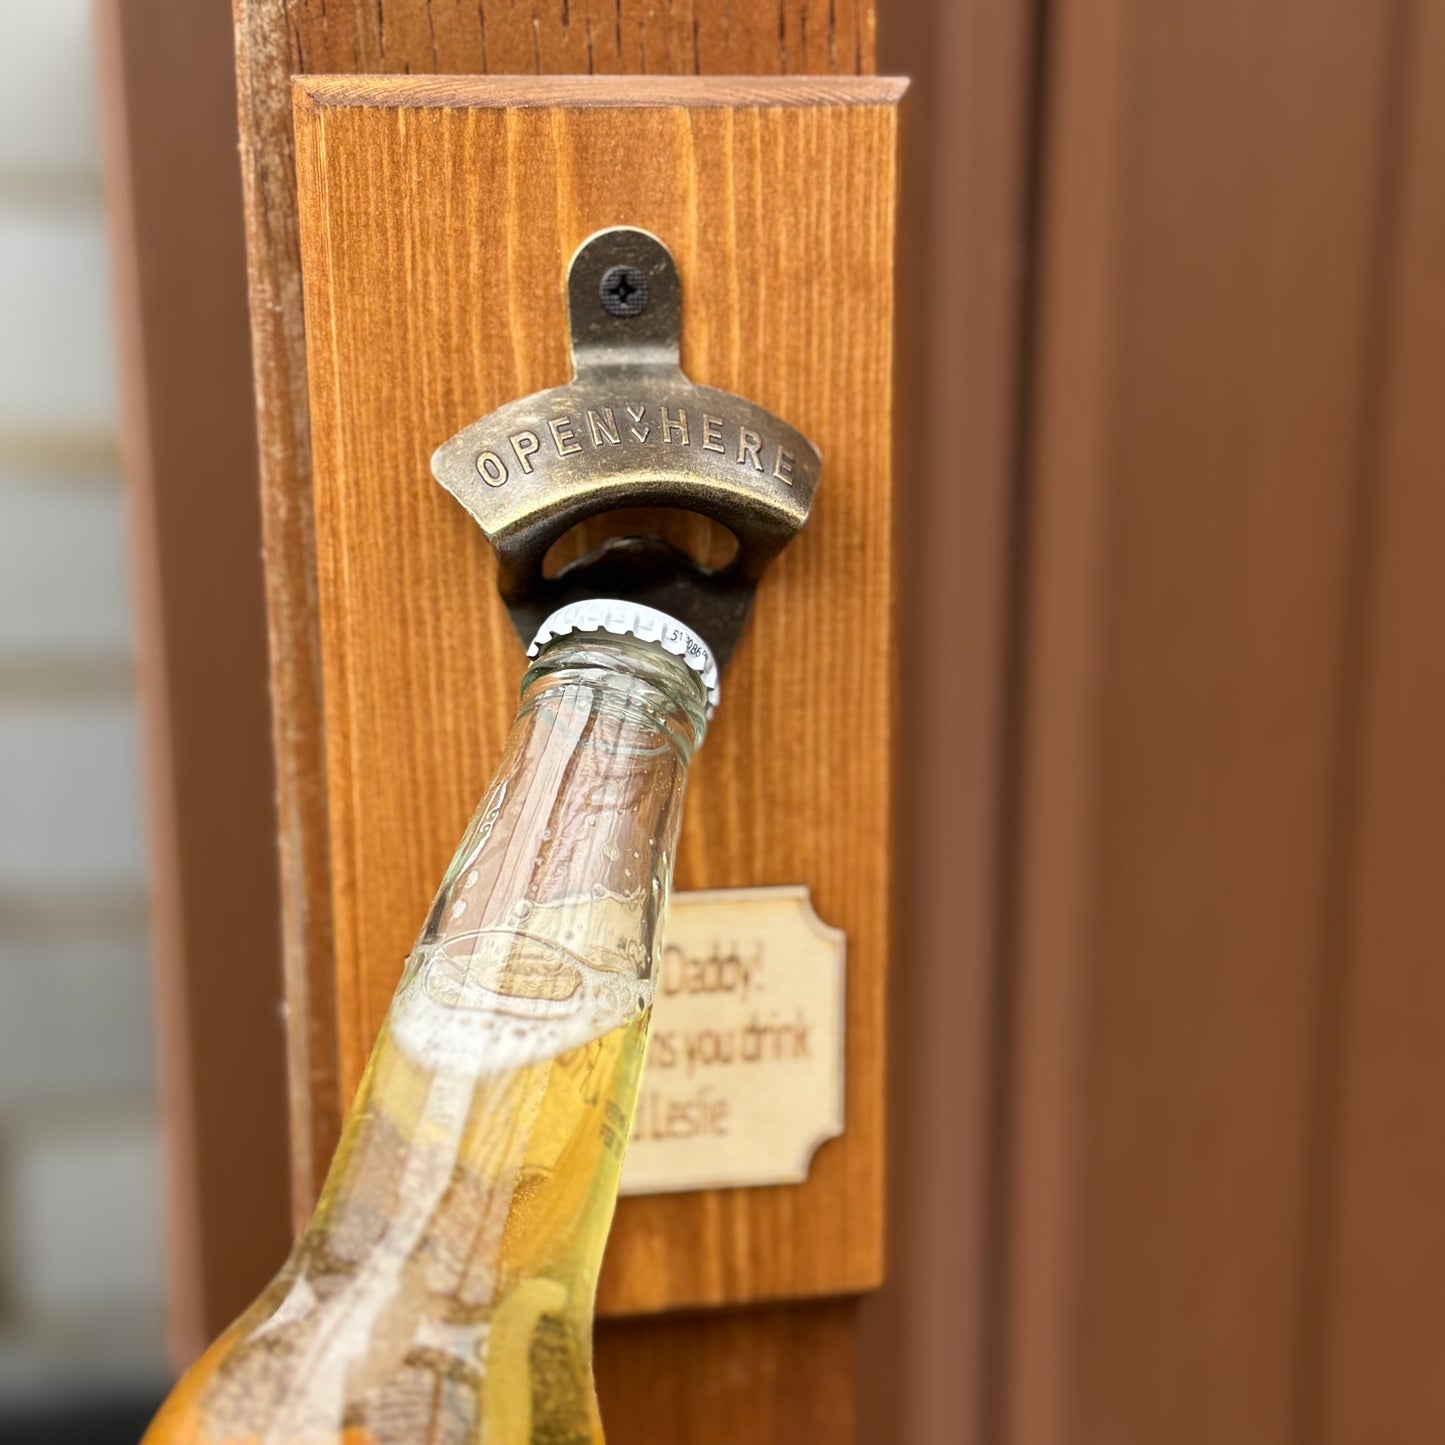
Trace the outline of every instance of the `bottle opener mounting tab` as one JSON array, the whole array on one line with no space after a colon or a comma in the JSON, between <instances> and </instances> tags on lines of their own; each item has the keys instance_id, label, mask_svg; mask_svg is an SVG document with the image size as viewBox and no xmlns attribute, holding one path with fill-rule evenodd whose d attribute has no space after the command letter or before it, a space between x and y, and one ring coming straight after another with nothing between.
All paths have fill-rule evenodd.
<instances>
[{"instance_id":1,"label":"bottle opener mounting tab","mask_svg":"<svg viewBox=\"0 0 1445 1445\"><path fill-rule=\"evenodd\" d=\"M821 465L817 451L802 434L769 411L740 397L692 382L680 369L680 283L671 253L657 237L635 228L614 228L595 233L576 251L567 274L573 380L509 403L473 423L439 447L432 458L433 475L475 518L500 557L499 588L519 634L527 641L549 613L567 602L598 596L620 597L657 607L697 630L724 663L739 640L761 572L807 520ZM656 534L611 537L549 577L543 572L546 554L565 533L587 519L622 509L661 507L700 513L727 528L738 541L736 555L722 568L708 569Z\"/></svg>"}]
</instances>

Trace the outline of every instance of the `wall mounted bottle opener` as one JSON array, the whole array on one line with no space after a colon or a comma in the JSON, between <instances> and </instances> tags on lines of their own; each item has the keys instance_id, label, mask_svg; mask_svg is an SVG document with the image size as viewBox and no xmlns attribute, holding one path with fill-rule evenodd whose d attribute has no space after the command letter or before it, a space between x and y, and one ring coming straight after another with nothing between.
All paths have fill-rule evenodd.
<instances>
[{"instance_id":1,"label":"wall mounted bottle opener","mask_svg":"<svg viewBox=\"0 0 1445 1445\"><path fill-rule=\"evenodd\" d=\"M473 423L439 447L432 458L433 475L475 518L500 557L499 589L521 638L529 640L548 613L569 602L601 595L639 601L669 613L699 632L724 664L741 636L759 578L767 565L806 522L821 466L819 453L801 433L762 407L735 395L691 382L680 367L681 283L668 247L646 231L613 227L584 241L568 267L568 301L574 376L572 382L513 401ZM707 516L737 538L737 552L725 566L710 570L658 535L613 536L549 577L543 563L553 545L578 523L608 512L641 507L679 509Z\"/></svg>"}]
</instances>

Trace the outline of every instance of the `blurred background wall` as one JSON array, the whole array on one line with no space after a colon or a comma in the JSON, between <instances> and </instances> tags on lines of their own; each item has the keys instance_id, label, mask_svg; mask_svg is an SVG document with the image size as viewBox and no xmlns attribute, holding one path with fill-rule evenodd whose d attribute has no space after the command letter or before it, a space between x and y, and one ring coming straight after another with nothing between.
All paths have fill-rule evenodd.
<instances>
[{"instance_id":1,"label":"blurred background wall","mask_svg":"<svg viewBox=\"0 0 1445 1445\"><path fill-rule=\"evenodd\" d=\"M84 0L7 0L0 8L0 483L0 1432L56 1400L149 1398L163 1380L160 1185L137 716L133 682L105 230L97 149L89 4Z\"/></svg>"}]
</instances>

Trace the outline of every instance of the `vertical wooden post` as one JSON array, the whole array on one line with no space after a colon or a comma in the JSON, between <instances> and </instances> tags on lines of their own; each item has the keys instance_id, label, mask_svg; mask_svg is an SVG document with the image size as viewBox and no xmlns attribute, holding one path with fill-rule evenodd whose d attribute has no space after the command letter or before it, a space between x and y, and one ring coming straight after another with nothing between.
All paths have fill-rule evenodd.
<instances>
[{"instance_id":1,"label":"vertical wooden post","mask_svg":"<svg viewBox=\"0 0 1445 1445\"><path fill-rule=\"evenodd\" d=\"M594 18L584 5L545 14L510 0L254 0L235 0L237 68L260 458L288 1010L292 1120L292 1173L298 1221L308 1213L339 1129L330 900L330 855L324 791L324 750L311 493L310 419L306 389L306 337L302 308L290 83L293 73L836 75L867 74L874 68L874 10L870 1L805 0L781 10L769 0L698 0L685 12L671 6L615 7Z\"/></svg>"},{"instance_id":2,"label":"vertical wooden post","mask_svg":"<svg viewBox=\"0 0 1445 1445\"><path fill-rule=\"evenodd\" d=\"M236 0L237 58L264 513L291 1056L292 1172L298 1218L308 1210L336 1137L340 1101L330 869L310 448L289 80L294 72L468 73L865 74L874 68L872 3L807 0L781 8L761 0L699 0L685 8L621 5L596 16L579 4L546 13L500 0L469 5L433 0ZM601 1331L598 1368L620 1433L636 1441L801 1440L822 1429L841 1442L852 1432L852 1302L772 1308L722 1316L618 1323Z\"/></svg>"}]
</instances>

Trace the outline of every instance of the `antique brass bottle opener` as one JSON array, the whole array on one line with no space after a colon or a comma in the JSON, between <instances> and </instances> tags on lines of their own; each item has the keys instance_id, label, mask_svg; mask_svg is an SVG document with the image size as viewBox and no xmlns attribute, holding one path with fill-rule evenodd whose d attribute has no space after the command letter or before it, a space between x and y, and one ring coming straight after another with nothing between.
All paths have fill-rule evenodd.
<instances>
[{"instance_id":1,"label":"antique brass bottle opener","mask_svg":"<svg viewBox=\"0 0 1445 1445\"><path fill-rule=\"evenodd\" d=\"M618 227L594 234L576 251L567 274L573 381L509 403L468 426L437 449L432 460L433 475L475 518L500 557L499 587L519 635L528 640L549 613L569 602L603 595L651 604L699 631L723 664L741 636L760 574L807 520L821 465L816 448L785 421L742 397L693 383L680 369L680 284L673 258L661 240L642 230ZM737 554L724 566L710 570L656 534L612 537L548 578L542 566L550 548L580 521L621 509L658 507L697 512L726 527L738 541Z\"/></svg>"}]
</instances>

